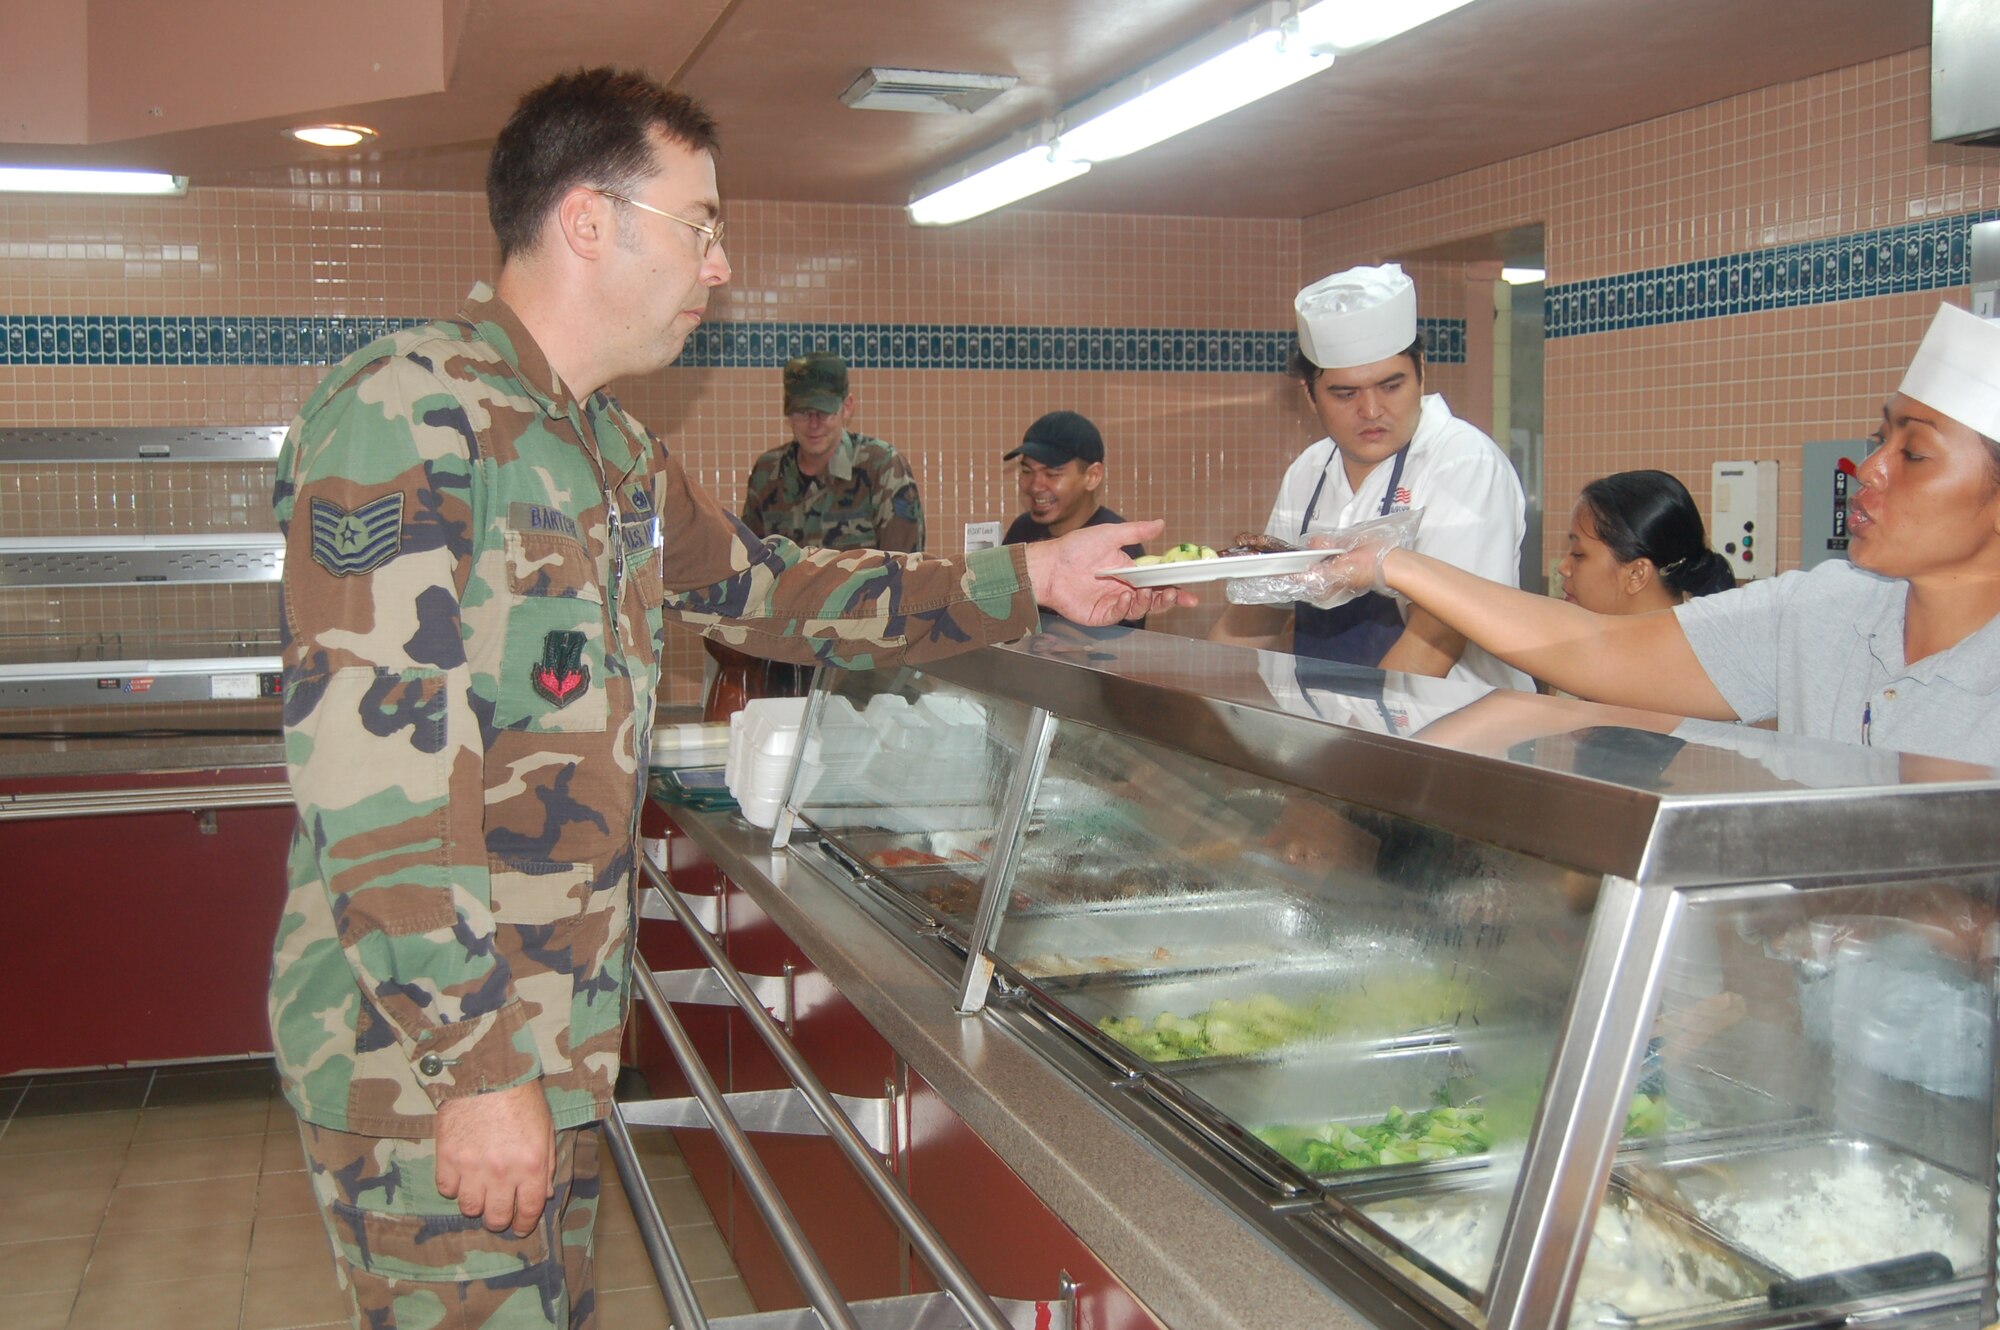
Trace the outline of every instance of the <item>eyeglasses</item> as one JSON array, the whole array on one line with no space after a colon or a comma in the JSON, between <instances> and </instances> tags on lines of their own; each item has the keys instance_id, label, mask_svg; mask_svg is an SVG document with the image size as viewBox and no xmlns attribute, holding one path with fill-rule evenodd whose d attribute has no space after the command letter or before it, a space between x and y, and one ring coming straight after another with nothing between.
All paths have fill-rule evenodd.
<instances>
[{"instance_id":1,"label":"eyeglasses","mask_svg":"<svg viewBox=\"0 0 2000 1330\"><path fill-rule=\"evenodd\" d=\"M722 242L726 223L719 219L711 225L700 223L677 215L609 190L593 189L600 195L629 205L642 211L685 225L703 236L702 256L706 258L711 251Z\"/></svg>"}]
</instances>

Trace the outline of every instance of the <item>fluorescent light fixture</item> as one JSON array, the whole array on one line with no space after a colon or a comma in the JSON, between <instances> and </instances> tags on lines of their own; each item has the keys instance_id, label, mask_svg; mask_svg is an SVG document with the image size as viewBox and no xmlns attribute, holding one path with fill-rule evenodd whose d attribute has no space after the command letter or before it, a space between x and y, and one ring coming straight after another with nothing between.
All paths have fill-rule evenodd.
<instances>
[{"instance_id":1,"label":"fluorescent light fixture","mask_svg":"<svg viewBox=\"0 0 2000 1330\"><path fill-rule=\"evenodd\" d=\"M1501 271L1502 280L1511 285L1524 285L1546 282L1546 270L1542 268L1514 267L1503 267Z\"/></svg>"},{"instance_id":2,"label":"fluorescent light fixture","mask_svg":"<svg viewBox=\"0 0 2000 1330\"><path fill-rule=\"evenodd\" d=\"M187 188L187 177L138 171L51 167L0 166L0 192L139 195L185 195Z\"/></svg>"},{"instance_id":3,"label":"fluorescent light fixture","mask_svg":"<svg viewBox=\"0 0 2000 1330\"><path fill-rule=\"evenodd\" d=\"M909 219L916 225L943 226L961 222L1086 173L1090 163L1057 158L1046 144L1038 144L976 171L966 177L930 191L908 206Z\"/></svg>"},{"instance_id":4,"label":"fluorescent light fixture","mask_svg":"<svg viewBox=\"0 0 2000 1330\"><path fill-rule=\"evenodd\" d=\"M1361 50L1429 22L1472 1L1468 0L1322 0L1299 12L1299 35L1314 49L1346 54Z\"/></svg>"},{"instance_id":5,"label":"fluorescent light fixture","mask_svg":"<svg viewBox=\"0 0 2000 1330\"><path fill-rule=\"evenodd\" d=\"M1085 162L1105 162L1136 152L1283 89L1326 68L1335 61L1332 53L1317 53L1280 29L1267 29L1183 72L1158 83L1065 131L1059 137L1054 147L1057 155Z\"/></svg>"},{"instance_id":6,"label":"fluorescent light fixture","mask_svg":"<svg viewBox=\"0 0 2000 1330\"><path fill-rule=\"evenodd\" d=\"M917 225L950 225L1084 174L1091 163L1128 155L1282 89L1329 66L1334 56L1313 50L1297 36L1294 5L1287 0L1270 0L1194 43L1066 109L1060 116L1013 138L1007 144L920 185L908 216Z\"/></svg>"},{"instance_id":7,"label":"fluorescent light fixture","mask_svg":"<svg viewBox=\"0 0 2000 1330\"><path fill-rule=\"evenodd\" d=\"M377 131L367 126L340 124L317 124L289 127L281 131L287 136L312 145L329 148L343 148L352 147L377 136Z\"/></svg>"}]
</instances>

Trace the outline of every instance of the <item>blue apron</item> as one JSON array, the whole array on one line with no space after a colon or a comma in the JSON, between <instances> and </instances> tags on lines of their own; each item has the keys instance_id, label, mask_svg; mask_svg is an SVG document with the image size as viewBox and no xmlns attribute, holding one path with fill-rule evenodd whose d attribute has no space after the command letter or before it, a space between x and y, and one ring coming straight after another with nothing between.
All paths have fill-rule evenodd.
<instances>
[{"instance_id":1,"label":"blue apron","mask_svg":"<svg viewBox=\"0 0 2000 1330\"><path fill-rule=\"evenodd\" d=\"M1305 602L1295 602L1294 655L1371 667L1377 666L1404 630L1404 623L1394 598L1369 592L1332 609L1322 609ZM1392 469L1379 512L1386 517L1391 511L1409 449L1407 444L1394 455ZM1299 539L1304 540L1324 487L1327 472L1324 467L1299 525Z\"/></svg>"}]
</instances>

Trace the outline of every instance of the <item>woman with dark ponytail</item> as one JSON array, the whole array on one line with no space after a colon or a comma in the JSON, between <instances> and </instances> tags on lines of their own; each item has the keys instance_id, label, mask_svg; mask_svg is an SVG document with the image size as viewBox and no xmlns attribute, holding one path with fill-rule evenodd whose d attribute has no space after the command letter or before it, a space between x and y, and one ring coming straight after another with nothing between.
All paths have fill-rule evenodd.
<instances>
[{"instance_id":1,"label":"woman with dark ponytail","mask_svg":"<svg viewBox=\"0 0 2000 1330\"><path fill-rule=\"evenodd\" d=\"M1597 613L1623 615L1670 609L1690 599L1734 588L1735 581L1727 561L1709 547L1701 515L1685 486L1673 475L1653 469L1618 473L1595 480L1583 488L1571 519L1568 552L1557 569L1563 583L1564 599Z\"/></svg>"}]
</instances>

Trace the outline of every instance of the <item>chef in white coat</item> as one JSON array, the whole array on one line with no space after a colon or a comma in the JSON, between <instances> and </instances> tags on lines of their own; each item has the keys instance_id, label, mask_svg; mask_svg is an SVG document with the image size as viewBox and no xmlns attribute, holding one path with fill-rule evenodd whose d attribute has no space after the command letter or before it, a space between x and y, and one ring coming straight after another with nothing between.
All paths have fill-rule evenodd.
<instances>
[{"instance_id":1,"label":"chef in white coat","mask_svg":"<svg viewBox=\"0 0 2000 1330\"><path fill-rule=\"evenodd\" d=\"M1424 367L1414 285L1398 265L1352 268L1305 287L1295 301L1299 344L1291 367L1328 434L1297 457L1285 475L1265 533L1296 546L1362 521L1413 508L1423 510L1414 549L1486 578L1518 586L1518 563L1525 526L1523 494L1510 460L1483 431L1453 416L1441 395L1423 393ZM1319 605L1297 602L1289 608L1233 604L1218 622L1213 639L1271 648L1288 646L1299 656L1523 689L1533 687L1527 675L1500 662L1429 614L1394 595L1364 594Z\"/></svg>"}]
</instances>

